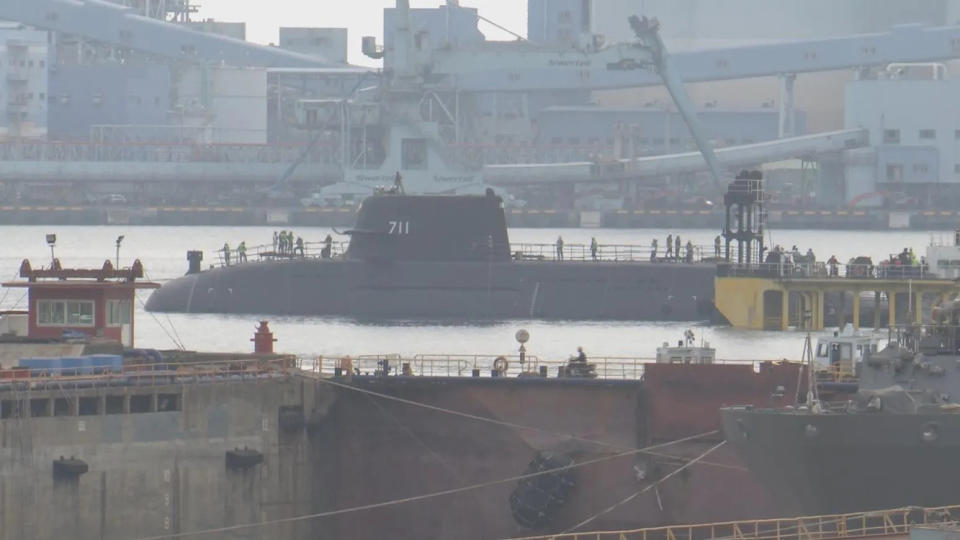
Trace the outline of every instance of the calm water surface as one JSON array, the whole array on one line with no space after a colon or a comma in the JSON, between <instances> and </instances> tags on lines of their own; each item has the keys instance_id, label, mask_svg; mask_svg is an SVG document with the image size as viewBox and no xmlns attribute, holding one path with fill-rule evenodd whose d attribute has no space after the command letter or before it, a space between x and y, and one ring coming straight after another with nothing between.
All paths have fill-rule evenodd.
<instances>
[{"instance_id":1,"label":"calm water surface","mask_svg":"<svg viewBox=\"0 0 960 540\"><path fill-rule=\"evenodd\" d=\"M386 325L362 324L348 319L262 316L269 320L276 336L278 351L303 355L426 354L501 354L515 351L514 332L523 327L532 334L527 353L550 359L565 359L581 344L591 356L652 357L662 341L677 341L685 329L693 327L699 339L705 339L718 349L718 357L735 360L798 359L802 349L802 334L794 333L744 331L686 323L539 321L522 320L473 325L403 322ZM124 267L139 257L150 279L161 282L183 275L187 266L185 254L188 249L204 250L207 264L216 260L215 251L228 241L234 247L243 239L249 246L271 242L273 228L262 227L156 227L0 226L5 248L0 254L0 278L15 280L22 259L29 258L35 266L48 264L50 252L44 241L45 233L57 233L56 255L65 267L98 267L116 256L115 239L124 234L120 255ZM150 292L141 292L136 321L137 346L166 349L175 347L176 340L193 350L249 351L258 316L150 314L141 309ZM772 233L772 241L788 249L795 244L804 252L811 247L821 261L835 254L841 261L862 254L877 260L911 246L921 256L932 238L952 238L950 231L915 232L805 231L781 231ZM512 242L551 243L561 234L567 244L588 243L593 236L602 244L648 244L655 236L663 247L667 233L680 234L682 241L711 246L717 231L705 229L667 230L633 229L511 229L510 236ZM26 308L23 289L4 289L0 294L0 309ZM308 241L319 241L332 232L329 228L294 228L294 232Z\"/></svg>"}]
</instances>

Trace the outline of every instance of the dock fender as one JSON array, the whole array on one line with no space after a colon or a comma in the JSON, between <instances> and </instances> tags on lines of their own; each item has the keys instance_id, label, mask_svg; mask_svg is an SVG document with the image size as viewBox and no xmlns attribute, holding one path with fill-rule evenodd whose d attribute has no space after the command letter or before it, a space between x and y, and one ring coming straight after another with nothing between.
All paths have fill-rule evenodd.
<instances>
[{"instance_id":1,"label":"dock fender","mask_svg":"<svg viewBox=\"0 0 960 540\"><path fill-rule=\"evenodd\" d=\"M62 456L57 460L53 460L53 475L55 479L74 479L85 473L89 470L88 464L84 461L75 457L65 458Z\"/></svg>"},{"instance_id":2,"label":"dock fender","mask_svg":"<svg viewBox=\"0 0 960 540\"><path fill-rule=\"evenodd\" d=\"M294 432L302 430L306 424L305 415L302 407L298 406L281 406L278 415L278 424L281 430L285 432Z\"/></svg>"},{"instance_id":3,"label":"dock fender","mask_svg":"<svg viewBox=\"0 0 960 540\"><path fill-rule=\"evenodd\" d=\"M548 452L537 452L524 473L528 475L545 471L556 470L550 473L521 479L511 494L509 500L512 515L516 523L528 529L541 529L549 525L565 505L576 486L576 480L574 469L562 469L576 463L570 455Z\"/></svg>"},{"instance_id":4,"label":"dock fender","mask_svg":"<svg viewBox=\"0 0 960 540\"><path fill-rule=\"evenodd\" d=\"M241 470L253 467L262 463L264 458L262 452L245 447L241 449L228 450L225 455L226 467L232 470Z\"/></svg>"}]
</instances>

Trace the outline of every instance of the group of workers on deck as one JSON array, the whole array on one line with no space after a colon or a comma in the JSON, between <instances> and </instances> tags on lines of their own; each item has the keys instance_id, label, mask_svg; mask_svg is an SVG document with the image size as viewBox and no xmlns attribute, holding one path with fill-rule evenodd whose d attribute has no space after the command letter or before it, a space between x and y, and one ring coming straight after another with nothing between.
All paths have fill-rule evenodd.
<instances>
[{"instance_id":1,"label":"group of workers on deck","mask_svg":"<svg viewBox=\"0 0 960 540\"><path fill-rule=\"evenodd\" d=\"M668 234L666 241L666 251L663 259L659 258L659 250L658 239L654 238L651 243L650 261L655 262L659 260L666 261L681 261L689 263L694 262L695 246L689 239L684 246L679 235ZM589 246L590 256L593 261L602 260L601 247L596 238L592 236ZM565 243L562 236L558 236L555 245L556 260L561 261L565 260ZM715 256L720 257L721 236L717 236L715 240Z\"/></svg>"},{"instance_id":2,"label":"group of workers on deck","mask_svg":"<svg viewBox=\"0 0 960 540\"><path fill-rule=\"evenodd\" d=\"M852 258L845 264L846 278L898 278L921 277L927 273L927 263L922 257L919 261L912 249L905 248L898 254L892 255L886 260L875 266L870 257L862 256ZM769 265L776 265L779 269L779 274L796 274L808 276L822 276L839 277L840 261L834 254L824 263L817 264L817 259L812 249L808 249L804 255L795 245L788 251L778 245L767 252L764 262Z\"/></svg>"},{"instance_id":3,"label":"group of workers on deck","mask_svg":"<svg viewBox=\"0 0 960 540\"><path fill-rule=\"evenodd\" d=\"M247 262L247 254L245 241L241 241L236 250L236 264ZM227 266L231 266L232 262L232 252L229 243L225 242L221 250L223 255L224 264Z\"/></svg>"},{"instance_id":4,"label":"group of workers on deck","mask_svg":"<svg viewBox=\"0 0 960 540\"><path fill-rule=\"evenodd\" d=\"M273 253L281 255L294 255L305 256L303 238L298 236L294 240L294 235L292 231L281 230L273 232Z\"/></svg>"},{"instance_id":5,"label":"group of workers on deck","mask_svg":"<svg viewBox=\"0 0 960 540\"><path fill-rule=\"evenodd\" d=\"M261 252L261 256L306 257L305 244L301 236L295 237L292 231L283 231L274 231L273 236L272 251L268 253ZM242 240L236 248L236 258L229 243L225 242L221 250L223 257L224 265L231 266L234 262L238 264L248 262L246 242ZM322 258L327 259L332 257L333 239L329 233L324 240L320 254Z\"/></svg>"},{"instance_id":6,"label":"group of workers on deck","mask_svg":"<svg viewBox=\"0 0 960 540\"><path fill-rule=\"evenodd\" d=\"M672 234L668 234L666 240L664 260L683 261L689 263L694 262L694 246L692 242L688 240L685 246L685 253L683 250L684 246L682 244L680 235L678 233L675 238ZM658 259L658 239L654 238L651 243L651 248L650 261L655 263Z\"/></svg>"},{"instance_id":7,"label":"group of workers on deck","mask_svg":"<svg viewBox=\"0 0 960 540\"><path fill-rule=\"evenodd\" d=\"M592 261L598 261L600 257L599 248L600 250L600 245L595 237L592 237L589 247ZM557 260L562 261L564 260L564 241L562 236L558 236L555 244L556 250L556 256Z\"/></svg>"}]
</instances>

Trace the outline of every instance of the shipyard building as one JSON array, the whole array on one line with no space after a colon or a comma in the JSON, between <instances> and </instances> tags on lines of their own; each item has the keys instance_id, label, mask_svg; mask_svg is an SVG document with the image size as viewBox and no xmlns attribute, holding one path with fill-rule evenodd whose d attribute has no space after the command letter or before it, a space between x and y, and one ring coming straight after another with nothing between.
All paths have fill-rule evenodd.
<instances>
[{"instance_id":1,"label":"shipyard building","mask_svg":"<svg viewBox=\"0 0 960 540\"><path fill-rule=\"evenodd\" d=\"M289 194L276 204L299 205L299 199L343 178L351 166L374 172L388 162L390 118L377 105L378 72L347 64L347 29L315 27L280 28L278 47L262 47L246 42L245 23L207 20L191 2L113 1L127 8L119 11L103 0L76 5L60 0L42 0L32 9L16 6L0 7L0 16L11 21L0 28L0 69L4 74L0 121L3 192L8 201L95 203L108 194L121 193L133 204L254 204L264 189ZM960 116L941 113L955 109L950 73L960 48L936 46L929 30L960 21L960 2L955 0L891 1L737 1L720 6L707 1L529 0L527 37L531 46L561 55L634 40L629 15L656 17L713 147L734 149L727 171L779 162L770 188L798 195L803 205L929 205L953 200L960 178L956 149ZM562 79L533 89L513 77L453 75L454 84L425 90L422 113L449 158L535 203L607 210L643 207L645 197L673 192L676 202L698 195L706 177L696 170L645 169L599 174L610 162L689 152L697 147L675 104L654 76L637 76L635 84L607 84L594 65L575 83ZM485 40L480 11L448 1L436 7L409 11L421 49L428 51L517 51ZM385 9L383 44L365 40L364 54L391 63L395 9ZM793 138L842 131L854 134L843 144L793 144ZM512 170L487 168L531 164L570 164L558 175L553 168ZM785 143L769 153L753 145L779 140ZM478 73L507 73L496 66L477 65ZM554 178L579 176L584 181L558 184ZM936 60L927 67L917 66L918 59Z\"/></svg>"}]
</instances>

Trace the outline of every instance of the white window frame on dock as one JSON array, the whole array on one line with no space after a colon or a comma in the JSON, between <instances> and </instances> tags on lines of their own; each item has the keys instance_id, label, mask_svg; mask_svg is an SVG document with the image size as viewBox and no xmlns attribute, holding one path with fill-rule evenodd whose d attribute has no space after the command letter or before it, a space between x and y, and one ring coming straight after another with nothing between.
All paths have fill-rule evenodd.
<instances>
[{"instance_id":1,"label":"white window frame on dock","mask_svg":"<svg viewBox=\"0 0 960 540\"><path fill-rule=\"evenodd\" d=\"M132 302L128 300L107 300L107 310L106 314L107 322L107 326L112 327L120 327L130 324L132 319Z\"/></svg>"},{"instance_id":2,"label":"white window frame on dock","mask_svg":"<svg viewBox=\"0 0 960 540\"><path fill-rule=\"evenodd\" d=\"M94 327L96 315L95 301L85 300L45 299L37 301L37 325L44 327ZM89 321L83 320L89 316ZM59 318L54 316L59 314Z\"/></svg>"}]
</instances>

